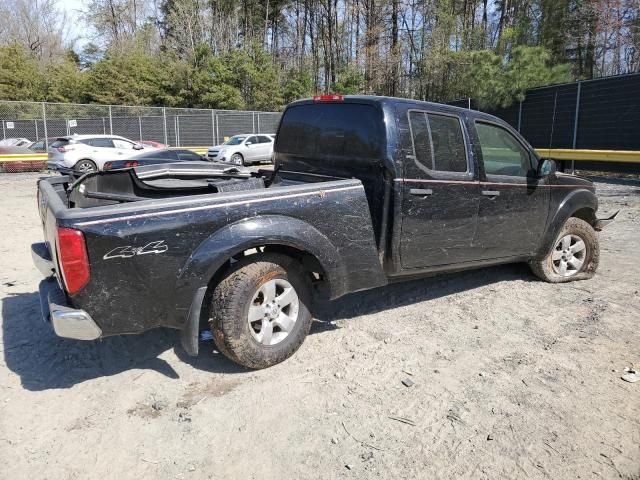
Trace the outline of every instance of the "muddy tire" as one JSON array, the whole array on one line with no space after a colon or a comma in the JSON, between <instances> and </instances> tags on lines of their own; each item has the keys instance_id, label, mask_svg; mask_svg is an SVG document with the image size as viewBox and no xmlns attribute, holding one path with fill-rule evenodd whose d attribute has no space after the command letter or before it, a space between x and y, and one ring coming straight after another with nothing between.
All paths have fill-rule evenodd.
<instances>
[{"instance_id":1,"label":"muddy tire","mask_svg":"<svg viewBox=\"0 0 640 480\"><path fill-rule=\"evenodd\" d=\"M565 223L554 241L551 251L542 259L530 261L530 266L534 274L542 280L552 283L560 283L572 281L589 279L593 277L599 264L599 244L596 232L590 224L578 218L570 217Z\"/></svg>"},{"instance_id":2,"label":"muddy tire","mask_svg":"<svg viewBox=\"0 0 640 480\"><path fill-rule=\"evenodd\" d=\"M312 317L309 308L311 300L311 284L298 261L284 255L269 253L247 257L237 262L212 291L210 325L215 344L220 352L238 364L255 369L265 368L286 360L300 347L309 331L312 321Z\"/></svg>"}]
</instances>

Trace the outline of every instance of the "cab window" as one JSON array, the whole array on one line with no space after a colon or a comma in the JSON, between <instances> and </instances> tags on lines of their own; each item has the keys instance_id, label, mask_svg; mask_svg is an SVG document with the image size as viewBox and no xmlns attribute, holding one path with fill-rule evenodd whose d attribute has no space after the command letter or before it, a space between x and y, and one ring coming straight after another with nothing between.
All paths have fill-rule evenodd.
<instances>
[{"instance_id":1,"label":"cab window","mask_svg":"<svg viewBox=\"0 0 640 480\"><path fill-rule=\"evenodd\" d=\"M415 160L415 167L423 171L454 172L463 173L468 171L468 167L465 143L461 122L458 117L414 110L410 110L409 117Z\"/></svg>"},{"instance_id":2,"label":"cab window","mask_svg":"<svg viewBox=\"0 0 640 480\"><path fill-rule=\"evenodd\" d=\"M525 177L532 169L530 156L528 150L509 132L505 129L496 125L477 122L476 127L483 158L485 173L488 175L497 175Z\"/></svg>"}]
</instances>

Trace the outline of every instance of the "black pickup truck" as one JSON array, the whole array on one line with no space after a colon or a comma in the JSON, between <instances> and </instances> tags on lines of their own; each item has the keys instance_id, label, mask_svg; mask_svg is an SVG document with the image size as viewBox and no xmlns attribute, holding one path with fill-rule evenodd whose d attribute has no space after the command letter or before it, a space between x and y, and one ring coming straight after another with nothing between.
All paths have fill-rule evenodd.
<instances>
[{"instance_id":1,"label":"black pickup truck","mask_svg":"<svg viewBox=\"0 0 640 480\"><path fill-rule=\"evenodd\" d=\"M557 173L551 160L541 160L523 138L503 121L485 114L449 106L395 98L324 96L291 103L283 113L274 149L275 171L226 170L214 165L175 164L87 174L78 180L63 176L44 178L38 182L38 203L46 242L32 245L33 260L47 278L41 284L42 313L61 337L90 340L116 334L137 333L159 326L181 329L182 344L189 354L197 354L199 329L208 323L218 349L234 361L251 368L267 367L288 358L302 343L312 323L312 298L320 292L331 298L405 279L510 262L528 262L536 275L547 282L561 282L590 278L596 271L600 254L596 232L615 217L598 220L594 185L586 179Z\"/></svg>"}]
</instances>

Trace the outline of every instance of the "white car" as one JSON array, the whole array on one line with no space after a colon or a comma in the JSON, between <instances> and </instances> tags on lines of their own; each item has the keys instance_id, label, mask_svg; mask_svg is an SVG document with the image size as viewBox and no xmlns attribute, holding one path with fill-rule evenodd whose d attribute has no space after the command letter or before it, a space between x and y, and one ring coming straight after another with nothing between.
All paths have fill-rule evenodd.
<instances>
[{"instance_id":1,"label":"white car","mask_svg":"<svg viewBox=\"0 0 640 480\"><path fill-rule=\"evenodd\" d=\"M212 161L232 163L236 165L249 165L255 163L270 162L272 157L275 135L267 134L241 134L232 137L221 145L209 148L207 154L207 158Z\"/></svg>"},{"instance_id":2,"label":"white car","mask_svg":"<svg viewBox=\"0 0 640 480\"><path fill-rule=\"evenodd\" d=\"M86 173L103 169L105 163L109 161L124 160L139 154L141 150L156 150L155 148L137 143L123 137L111 135L72 135L58 138L49 145L47 167L53 170L72 169L82 173Z\"/></svg>"}]
</instances>

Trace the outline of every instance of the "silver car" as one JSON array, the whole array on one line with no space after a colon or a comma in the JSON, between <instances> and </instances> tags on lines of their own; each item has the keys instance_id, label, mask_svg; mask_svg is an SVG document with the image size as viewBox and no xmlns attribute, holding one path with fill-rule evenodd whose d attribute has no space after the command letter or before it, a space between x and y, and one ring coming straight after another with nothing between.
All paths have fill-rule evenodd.
<instances>
[{"instance_id":1,"label":"silver car","mask_svg":"<svg viewBox=\"0 0 640 480\"><path fill-rule=\"evenodd\" d=\"M125 160L139 154L141 150L155 150L155 148L137 143L123 137L111 135L71 135L57 138L54 142L49 144L47 167L54 170L65 169L73 169L82 173L86 173L103 169L105 162L117 160Z\"/></svg>"},{"instance_id":2,"label":"silver car","mask_svg":"<svg viewBox=\"0 0 640 480\"><path fill-rule=\"evenodd\" d=\"M249 165L254 163L269 162L271 161L275 136L270 134L242 134L240 135L235 135L221 145L209 148L207 154L207 158L212 161L232 163L236 165Z\"/></svg>"}]
</instances>

